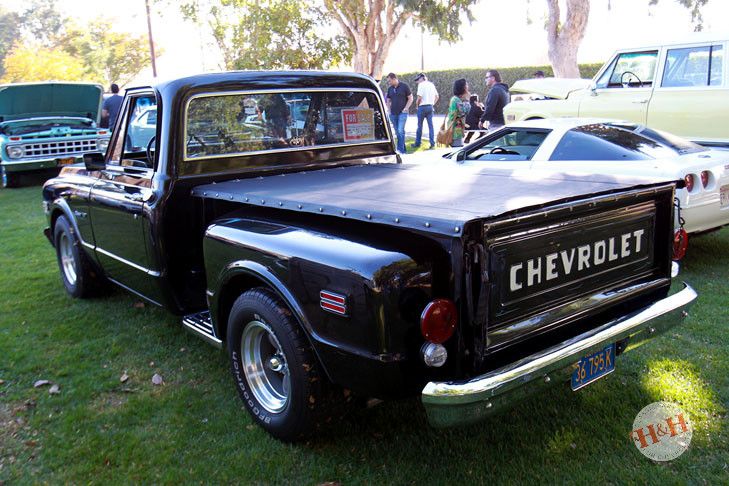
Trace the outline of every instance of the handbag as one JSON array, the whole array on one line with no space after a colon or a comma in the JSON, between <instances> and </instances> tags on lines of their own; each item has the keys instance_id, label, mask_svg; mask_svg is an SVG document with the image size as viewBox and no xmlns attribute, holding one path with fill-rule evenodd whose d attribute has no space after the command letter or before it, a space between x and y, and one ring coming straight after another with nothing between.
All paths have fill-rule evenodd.
<instances>
[{"instance_id":1,"label":"handbag","mask_svg":"<svg viewBox=\"0 0 729 486\"><path fill-rule=\"evenodd\" d=\"M437 143L446 146L450 146L453 140L453 124L452 124L446 128L448 117L446 116L443 121L442 125L436 136Z\"/></svg>"}]
</instances>

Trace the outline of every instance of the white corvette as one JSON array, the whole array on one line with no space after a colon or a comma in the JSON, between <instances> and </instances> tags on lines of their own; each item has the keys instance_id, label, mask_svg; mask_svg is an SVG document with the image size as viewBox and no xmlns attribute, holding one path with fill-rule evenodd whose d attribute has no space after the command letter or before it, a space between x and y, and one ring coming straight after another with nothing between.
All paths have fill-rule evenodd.
<instances>
[{"instance_id":1,"label":"white corvette","mask_svg":"<svg viewBox=\"0 0 729 486\"><path fill-rule=\"evenodd\" d=\"M729 151L708 149L676 136L629 122L601 119L573 118L557 118L517 122L487 135L456 151L444 154L437 163L450 163L466 166L515 170L539 171L658 177L685 180L685 187L677 190L680 207L676 212L676 229L680 231L682 217L685 233L696 234L716 229L729 224ZM425 163L433 160L432 153L405 157L406 162ZM685 251L685 234L677 233L679 257L681 245Z\"/></svg>"}]
</instances>

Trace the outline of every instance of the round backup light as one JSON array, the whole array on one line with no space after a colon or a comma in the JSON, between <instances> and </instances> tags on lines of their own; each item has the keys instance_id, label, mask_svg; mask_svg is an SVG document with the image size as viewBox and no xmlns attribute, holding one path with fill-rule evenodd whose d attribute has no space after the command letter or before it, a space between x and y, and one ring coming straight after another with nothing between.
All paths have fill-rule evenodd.
<instances>
[{"instance_id":1,"label":"round backup light","mask_svg":"<svg viewBox=\"0 0 729 486\"><path fill-rule=\"evenodd\" d=\"M429 367L440 367L444 365L447 359L448 354L446 348L441 344L425 343L421 349L421 353L424 364Z\"/></svg>"},{"instance_id":2,"label":"round backup light","mask_svg":"<svg viewBox=\"0 0 729 486\"><path fill-rule=\"evenodd\" d=\"M23 155L23 151L22 147L18 146L10 146L6 149L8 157L14 159L21 158Z\"/></svg>"},{"instance_id":3,"label":"round backup light","mask_svg":"<svg viewBox=\"0 0 729 486\"><path fill-rule=\"evenodd\" d=\"M700 175L702 186L703 188L707 188L710 179L710 175L709 171L702 171Z\"/></svg>"},{"instance_id":4,"label":"round backup light","mask_svg":"<svg viewBox=\"0 0 729 486\"><path fill-rule=\"evenodd\" d=\"M688 240L688 235L684 229L678 229L674 231L673 250L673 260L678 261L683 258L686 252Z\"/></svg>"},{"instance_id":5,"label":"round backup light","mask_svg":"<svg viewBox=\"0 0 729 486\"><path fill-rule=\"evenodd\" d=\"M694 178L693 174L687 174L685 177L685 182L687 191L691 192L693 190L694 186Z\"/></svg>"},{"instance_id":6,"label":"round backup light","mask_svg":"<svg viewBox=\"0 0 729 486\"><path fill-rule=\"evenodd\" d=\"M450 338L454 334L458 319L457 309L454 303L446 299L436 299L428 304L422 313L420 322L421 332L424 338L428 341L434 344L441 344Z\"/></svg>"}]
</instances>

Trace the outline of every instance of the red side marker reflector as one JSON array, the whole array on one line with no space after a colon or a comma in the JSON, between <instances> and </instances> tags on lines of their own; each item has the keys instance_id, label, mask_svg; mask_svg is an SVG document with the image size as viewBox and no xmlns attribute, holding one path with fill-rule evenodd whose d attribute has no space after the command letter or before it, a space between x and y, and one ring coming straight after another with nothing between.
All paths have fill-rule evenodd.
<instances>
[{"instance_id":1,"label":"red side marker reflector","mask_svg":"<svg viewBox=\"0 0 729 486\"><path fill-rule=\"evenodd\" d=\"M673 250L673 254L672 258L674 261L678 261L682 259L686 252L688 241L688 236L685 230L681 229L677 229L674 233Z\"/></svg>"},{"instance_id":2,"label":"red side marker reflector","mask_svg":"<svg viewBox=\"0 0 729 486\"><path fill-rule=\"evenodd\" d=\"M322 309L340 315L347 315L346 301L346 297L342 295L322 290L320 293L320 305Z\"/></svg>"}]
</instances>

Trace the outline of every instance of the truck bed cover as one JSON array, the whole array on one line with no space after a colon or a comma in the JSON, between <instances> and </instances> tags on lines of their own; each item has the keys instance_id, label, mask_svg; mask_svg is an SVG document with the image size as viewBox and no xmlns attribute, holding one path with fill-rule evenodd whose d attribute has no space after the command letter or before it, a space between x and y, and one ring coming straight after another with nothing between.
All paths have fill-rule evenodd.
<instances>
[{"instance_id":1,"label":"truck bed cover","mask_svg":"<svg viewBox=\"0 0 729 486\"><path fill-rule=\"evenodd\" d=\"M239 202L261 207L273 207L391 225L457 237L462 232L464 223L476 219L492 218L517 210L527 211L532 208L619 191L632 187L646 187L667 182L659 179L528 171L519 171L431 165L367 164L228 181L193 187L192 196Z\"/></svg>"}]
</instances>

